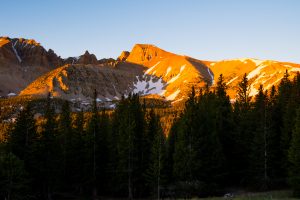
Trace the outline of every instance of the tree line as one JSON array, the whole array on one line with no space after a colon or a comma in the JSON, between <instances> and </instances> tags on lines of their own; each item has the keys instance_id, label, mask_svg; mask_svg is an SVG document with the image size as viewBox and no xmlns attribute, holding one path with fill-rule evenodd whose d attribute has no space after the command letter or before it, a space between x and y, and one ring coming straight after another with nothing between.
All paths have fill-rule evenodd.
<instances>
[{"instance_id":1,"label":"tree line","mask_svg":"<svg viewBox=\"0 0 300 200\"><path fill-rule=\"evenodd\" d=\"M52 100L48 95L42 121L37 123L30 103L20 112L14 125L8 132L5 142L0 145L0 197L8 199L43 199L70 198L78 196L94 198L102 197L155 198L160 199L166 197L184 197L221 195L236 188L244 188L255 191L291 187L296 196L300 196L300 77L299 73L291 80L287 71L277 88L273 86L269 91L260 86L256 97L250 97L250 84L246 74L238 84L236 100L233 104L226 92L227 86L221 74L214 89L206 87L197 91L193 88L183 110L174 122L168 135L163 134L159 114L155 108L146 108L137 94L132 94L120 101L114 111L110 113L97 107L97 92L95 92L88 120L83 112L72 113L68 101L64 101L60 114L55 113Z\"/></svg>"}]
</instances>

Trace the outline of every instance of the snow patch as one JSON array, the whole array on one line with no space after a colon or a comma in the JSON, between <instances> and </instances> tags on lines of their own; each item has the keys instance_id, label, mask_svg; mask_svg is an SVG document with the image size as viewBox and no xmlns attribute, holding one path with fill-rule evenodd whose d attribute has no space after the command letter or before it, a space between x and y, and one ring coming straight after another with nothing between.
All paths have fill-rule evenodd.
<instances>
[{"instance_id":1,"label":"snow patch","mask_svg":"<svg viewBox=\"0 0 300 200\"><path fill-rule=\"evenodd\" d=\"M16 96L16 94L14 93L10 93L6 95L9 97Z\"/></svg>"},{"instance_id":2,"label":"snow patch","mask_svg":"<svg viewBox=\"0 0 300 200\"><path fill-rule=\"evenodd\" d=\"M250 81L250 79L255 77L255 76L259 75L260 71L266 67L268 65L262 65L258 67L252 71L247 75L247 77Z\"/></svg>"},{"instance_id":3,"label":"snow patch","mask_svg":"<svg viewBox=\"0 0 300 200\"><path fill-rule=\"evenodd\" d=\"M136 76L137 80L138 81L133 84L134 88L133 92L135 93L139 93L144 95L153 94L157 94L161 95L164 93L164 89L165 85L163 82L162 78L161 78L157 80L153 79L153 77L150 77L150 80L146 80L146 78L139 79L139 76Z\"/></svg>"},{"instance_id":4,"label":"snow patch","mask_svg":"<svg viewBox=\"0 0 300 200\"><path fill-rule=\"evenodd\" d=\"M261 65L264 61L256 59L248 59L250 60L256 64L256 66L257 66Z\"/></svg>"},{"instance_id":5,"label":"snow patch","mask_svg":"<svg viewBox=\"0 0 300 200\"><path fill-rule=\"evenodd\" d=\"M177 90L166 98L166 99L171 101L175 99L178 95L180 93L180 89L177 89Z\"/></svg>"},{"instance_id":6,"label":"snow patch","mask_svg":"<svg viewBox=\"0 0 300 200\"><path fill-rule=\"evenodd\" d=\"M281 81L282 77L278 79L272 83L267 85L265 88L265 90L266 90L270 88L278 82Z\"/></svg>"},{"instance_id":7,"label":"snow patch","mask_svg":"<svg viewBox=\"0 0 300 200\"><path fill-rule=\"evenodd\" d=\"M300 72L300 68L293 67L288 71L295 72Z\"/></svg>"},{"instance_id":8,"label":"snow patch","mask_svg":"<svg viewBox=\"0 0 300 200\"><path fill-rule=\"evenodd\" d=\"M160 65L160 61L158 62L153 66L144 72L147 74L151 72L159 63Z\"/></svg>"},{"instance_id":9,"label":"snow patch","mask_svg":"<svg viewBox=\"0 0 300 200\"><path fill-rule=\"evenodd\" d=\"M22 60L18 54L13 44L12 47L12 48L17 58L20 63L22 62Z\"/></svg>"},{"instance_id":10,"label":"snow patch","mask_svg":"<svg viewBox=\"0 0 300 200\"><path fill-rule=\"evenodd\" d=\"M184 66L181 66L180 71L180 73L184 70L186 65L182 65Z\"/></svg>"},{"instance_id":11,"label":"snow patch","mask_svg":"<svg viewBox=\"0 0 300 200\"><path fill-rule=\"evenodd\" d=\"M114 109L116 108L116 104L113 104L109 105L109 108Z\"/></svg>"},{"instance_id":12,"label":"snow patch","mask_svg":"<svg viewBox=\"0 0 300 200\"><path fill-rule=\"evenodd\" d=\"M177 80L180 76L182 71L184 70L186 65L182 65L184 66L181 66L180 71L178 74L167 82L169 84Z\"/></svg>"},{"instance_id":13,"label":"snow patch","mask_svg":"<svg viewBox=\"0 0 300 200\"><path fill-rule=\"evenodd\" d=\"M165 76L167 76L172 69L172 67L170 65L167 69Z\"/></svg>"},{"instance_id":14,"label":"snow patch","mask_svg":"<svg viewBox=\"0 0 300 200\"><path fill-rule=\"evenodd\" d=\"M300 71L300 68L291 66L292 65L283 65L286 67L291 68L288 70L292 72L296 72Z\"/></svg>"},{"instance_id":15,"label":"snow patch","mask_svg":"<svg viewBox=\"0 0 300 200\"><path fill-rule=\"evenodd\" d=\"M172 102L171 104L175 104L174 103L182 101L184 98L183 97L179 99Z\"/></svg>"},{"instance_id":16,"label":"snow patch","mask_svg":"<svg viewBox=\"0 0 300 200\"><path fill-rule=\"evenodd\" d=\"M213 85L214 83L214 77L209 68L207 68L208 73L211 78L211 81Z\"/></svg>"},{"instance_id":17,"label":"snow patch","mask_svg":"<svg viewBox=\"0 0 300 200\"><path fill-rule=\"evenodd\" d=\"M251 86L249 96L255 96L258 92L258 90L256 88L252 87Z\"/></svg>"},{"instance_id":18,"label":"snow patch","mask_svg":"<svg viewBox=\"0 0 300 200\"><path fill-rule=\"evenodd\" d=\"M226 85L228 85L237 79L239 76L236 77L228 81Z\"/></svg>"}]
</instances>

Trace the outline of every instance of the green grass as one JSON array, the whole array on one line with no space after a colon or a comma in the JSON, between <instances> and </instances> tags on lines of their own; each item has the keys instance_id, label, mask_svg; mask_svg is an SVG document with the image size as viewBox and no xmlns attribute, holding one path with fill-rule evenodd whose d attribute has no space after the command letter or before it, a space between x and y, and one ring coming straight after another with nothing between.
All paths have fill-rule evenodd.
<instances>
[{"instance_id":1,"label":"green grass","mask_svg":"<svg viewBox=\"0 0 300 200\"><path fill-rule=\"evenodd\" d=\"M193 200L225 200L223 199L234 200L295 200L298 198L293 198L292 196L292 192L290 191L272 191L268 192L254 193L248 192L250 193L245 193L237 195L232 198L217 197L201 198L193 198Z\"/></svg>"}]
</instances>

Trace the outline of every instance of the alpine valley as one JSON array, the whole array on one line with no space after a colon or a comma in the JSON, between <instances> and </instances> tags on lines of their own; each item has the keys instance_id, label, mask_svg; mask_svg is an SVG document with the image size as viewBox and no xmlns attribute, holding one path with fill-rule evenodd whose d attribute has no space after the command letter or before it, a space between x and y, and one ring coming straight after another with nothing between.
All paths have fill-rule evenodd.
<instances>
[{"instance_id":1,"label":"alpine valley","mask_svg":"<svg viewBox=\"0 0 300 200\"><path fill-rule=\"evenodd\" d=\"M131 51L123 51L117 59L102 59L98 60L95 55L86 51L83 55L76 57L62 58L55 53L52 49L47 50L39 43L31 39L0 37L0 96L4 97L19 96L24 96L45 97L49 93L54 97L85 103L91 100L93 95L93 91L97 88L98 94L97 102L110 102L119 100L124 94L125 98L129 93L137 93L141 96L150 97L175 104L178 102L183 102L188 96L193 85L196 89L202 88L207 86L213 88L220 74L223 74L226 83L228 88L228 93L232 101L235 100L237 84L246 73L250 83L250 96L257 95L259 86L263 85L264 91L269 89L274 85L278 85L287 70L292 78L300 69L300 64L270 60L261 60L249 58L215 61L199 60L188 56L178 55L164 50L150 44L138 44L134 45Z\"/></svg>"}]
</instances>

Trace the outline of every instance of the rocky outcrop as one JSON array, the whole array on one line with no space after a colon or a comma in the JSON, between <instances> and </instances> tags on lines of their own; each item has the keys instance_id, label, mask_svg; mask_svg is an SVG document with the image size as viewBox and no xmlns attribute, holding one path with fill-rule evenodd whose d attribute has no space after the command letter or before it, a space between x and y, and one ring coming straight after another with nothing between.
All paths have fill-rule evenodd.
<instances>
[{"instance_id":1,"label":"rocky outcrop","mask_svg":"<svg viewBox=\"0 0 300 200\"><path fill-rule=\"evenodd\" d=\"M85 51L85 53L79 57L77 62L75 63L78 64L98 64L98 61L95 55L93 54L91 54L87 51Z\"/></svg>"},{"instance_id":2,"label":"rocky outcrop","mask_svg":"<svg viewBox=\"0 0 300 200\"><path fill-rule=\"evenodd\" d=\"M174 54L167 52L159 48L154 45L146 44L136 44L131 51L130 54L126 60L126 61L136 63L142 64L146 62L148 62L154 59L160 59L165 57L169 57L173 55L175 55Z\"/></svg>"},{"instance_id":3,"label":"rocky outcrop","mask_svg":"<svg viewBox=\"0 0 300 200\"><path fill-rule=\"evenodd\" d=\"M127 51L123 51L119 57L118 56L117 60L122 62L125 61L126 61L126 60L130 54L131 53Z\"/></svg>"}]
</instances>

